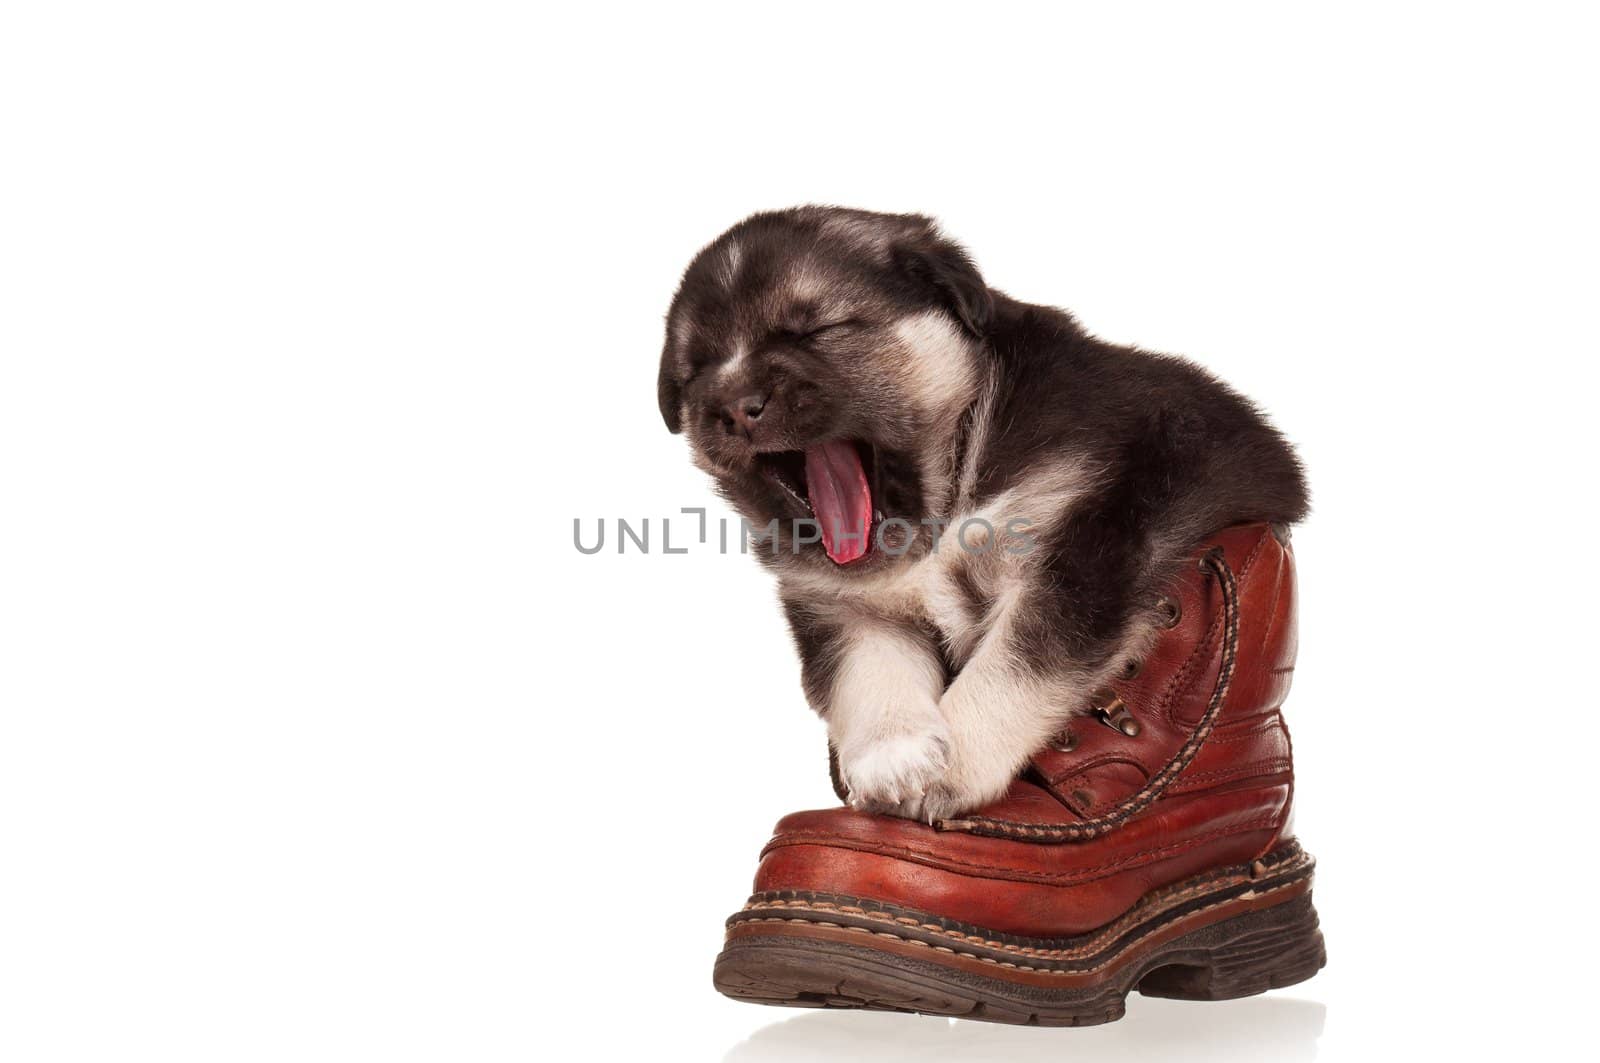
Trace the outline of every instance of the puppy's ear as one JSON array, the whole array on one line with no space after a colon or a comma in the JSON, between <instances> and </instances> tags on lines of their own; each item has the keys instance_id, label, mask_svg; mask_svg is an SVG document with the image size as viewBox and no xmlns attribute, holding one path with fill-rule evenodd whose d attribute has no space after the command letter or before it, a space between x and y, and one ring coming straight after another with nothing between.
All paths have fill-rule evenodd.
<instances>
[{"instance_id":1,"label":"puppy's ear","mask_svg":"<svg viewBox=\"0 0 1600 1063\"><path fill-rule=\"evenodd\" d=\"M673 357L673 345L670 338L664 346L659 369L657 386L659 410L667 427L672 434L679 434L682 429L682 387L677 378L675 361Z\"/></svg>"},{"instance_id":2,"label":"puppy's ear","mask_svg":"<svg viewBox=\"0 0 1600 1063\"><path fill-rule=\"evenodd\" d=\"M969 333L980 339L987 333L993 314L993 299L988 287L966 251L957 244L943 237L930 223L924 232L896 246L893 253L894 265L917 286L931 290L937 300L957 318Z\"/></svg>"}]
</instances>

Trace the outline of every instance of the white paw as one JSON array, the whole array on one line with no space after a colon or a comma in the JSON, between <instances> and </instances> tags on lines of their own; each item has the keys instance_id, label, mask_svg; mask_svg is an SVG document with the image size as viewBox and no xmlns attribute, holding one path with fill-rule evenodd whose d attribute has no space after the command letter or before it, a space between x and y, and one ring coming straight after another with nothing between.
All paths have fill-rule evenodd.
<instances>
[{"instance_id":1,"label":"white paw","mask_svg":"<svg viewBox=\"0 0 1600 1063\"><path fill-rule=\"evenodd\" d=\"M991 750L993 757L974 756L983 749L973 749L974 743L963 744L958 738L954 743L945 771L915 799L907 801L895 814L929 823L958 816L975 810L1000 798L1007 792L1021 762L1021 757L1005 755L1003 749Z\"/></svg>"},{"instance_id":2,"label":"white paw","mask_svg":"<svg viewBox=\"0 0 1600 1063\"><path fill-rule=\"evenodd\" d=\"M938 781L928 788L914 804L909 804L897 813L930 824L942 819L950 819L974 810L998 798L1009 786L1009 778L1002 784L977 787L964 784L957 780L947 778Z\"/></svg>"},{"instance_id":3,"label":"white paw","mask_svg":"<svg viewBox=\"0 0 1600 1063\"><path fill-rule=\"evenodd\" d=\"M923 795L936 784L945 771L949 756L949 739L943 728L931 728L926 730L889 736L865 743L858 750L840 750L841 776L848 789L852 806L862 810L910 816Z\"/></svg>"}]
</instances>

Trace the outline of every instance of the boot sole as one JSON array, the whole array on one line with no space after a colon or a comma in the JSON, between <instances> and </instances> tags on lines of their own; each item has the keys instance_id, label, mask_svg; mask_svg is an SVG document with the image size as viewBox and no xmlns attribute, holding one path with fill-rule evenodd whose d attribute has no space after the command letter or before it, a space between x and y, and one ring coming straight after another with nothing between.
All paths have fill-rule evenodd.
<instances>
[{"instance_id":1,"label":"boot sole","mask_svg":"<svg viewBox=\"0 0 1600 1063\"><path fill-rule=\"evenodd\" d=\"M1217 869L1149 894L1124 916L1103 928L1069 938L1043 939L1006 934L891 905L835 895L797 891L758 894L728 921L725 947L715 963L713 984L733 999L778 1006L888 1010L1018 1024L1057 1026L1095 1025L1123 1017L1127 993L1188 1000L1231 1000L1306 981L1325 965L1325 949L1311 895L1313 860L1295 844L1246 866Z\"/></svg>"}]
</instances>

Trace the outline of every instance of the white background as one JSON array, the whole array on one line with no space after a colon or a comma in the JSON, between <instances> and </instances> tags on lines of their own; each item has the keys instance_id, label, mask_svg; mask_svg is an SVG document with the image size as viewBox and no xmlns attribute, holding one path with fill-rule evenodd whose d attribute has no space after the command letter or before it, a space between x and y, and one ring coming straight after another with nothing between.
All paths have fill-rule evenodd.
<instances>
[{"instance_id":1,"label":"white background","mask_svg":"<svg viewBox=\"0 0 1600 1063\"><path fill-rule=\"evenodd\" d=\"M0 1055L8 1060L463 1059L1354 1059L1553 1048L1582 1033L1589 974L1596 587L1591 494L1596 371L1595 38L1580 5L766 5L610 7L456 4L15 4L0 25ZM779 814L830 802L821 725L807 712L768 581L750 558L659 554L660 519L684 506L720 506L657 418L653 385L664 309L692 252L749 211L810 201L937 214L1006 292L1071 308L1101 336L1193 356L1259 400L1301 448L1317 511L1299 531L1303 652L1289 714L1299 757L1299 833L1316 856L1330 967L1305 985L1236 1004L1131 1001L1126 1021L1090 1031L1013 1029L935 1019L773 1011L725 1001L709 985L723 918L743 901L759 847ZM577 553L572 521L652 518L653 554Z\"/></svg>"}]
</instances>

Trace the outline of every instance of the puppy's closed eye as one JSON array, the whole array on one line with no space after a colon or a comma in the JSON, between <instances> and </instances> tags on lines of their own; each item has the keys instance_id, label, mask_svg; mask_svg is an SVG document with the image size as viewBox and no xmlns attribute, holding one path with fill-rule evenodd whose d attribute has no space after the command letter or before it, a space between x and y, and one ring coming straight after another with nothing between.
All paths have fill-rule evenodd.
<instances>
[{"instance_id":1,"label":"puppy's closed eye","mask_svg":"<svg viewBox=\"0 0 1600 1063\"><path fill-rule=\"evenodd\" d=\"M849 319L816 326L812 326L804 329L788 329L780 331L779 336L787 342L798 344L804 344L817 341L825 337L844 335L852 331L863 327L865 323L857 319Z\"/></svg>"}]
</instances>

